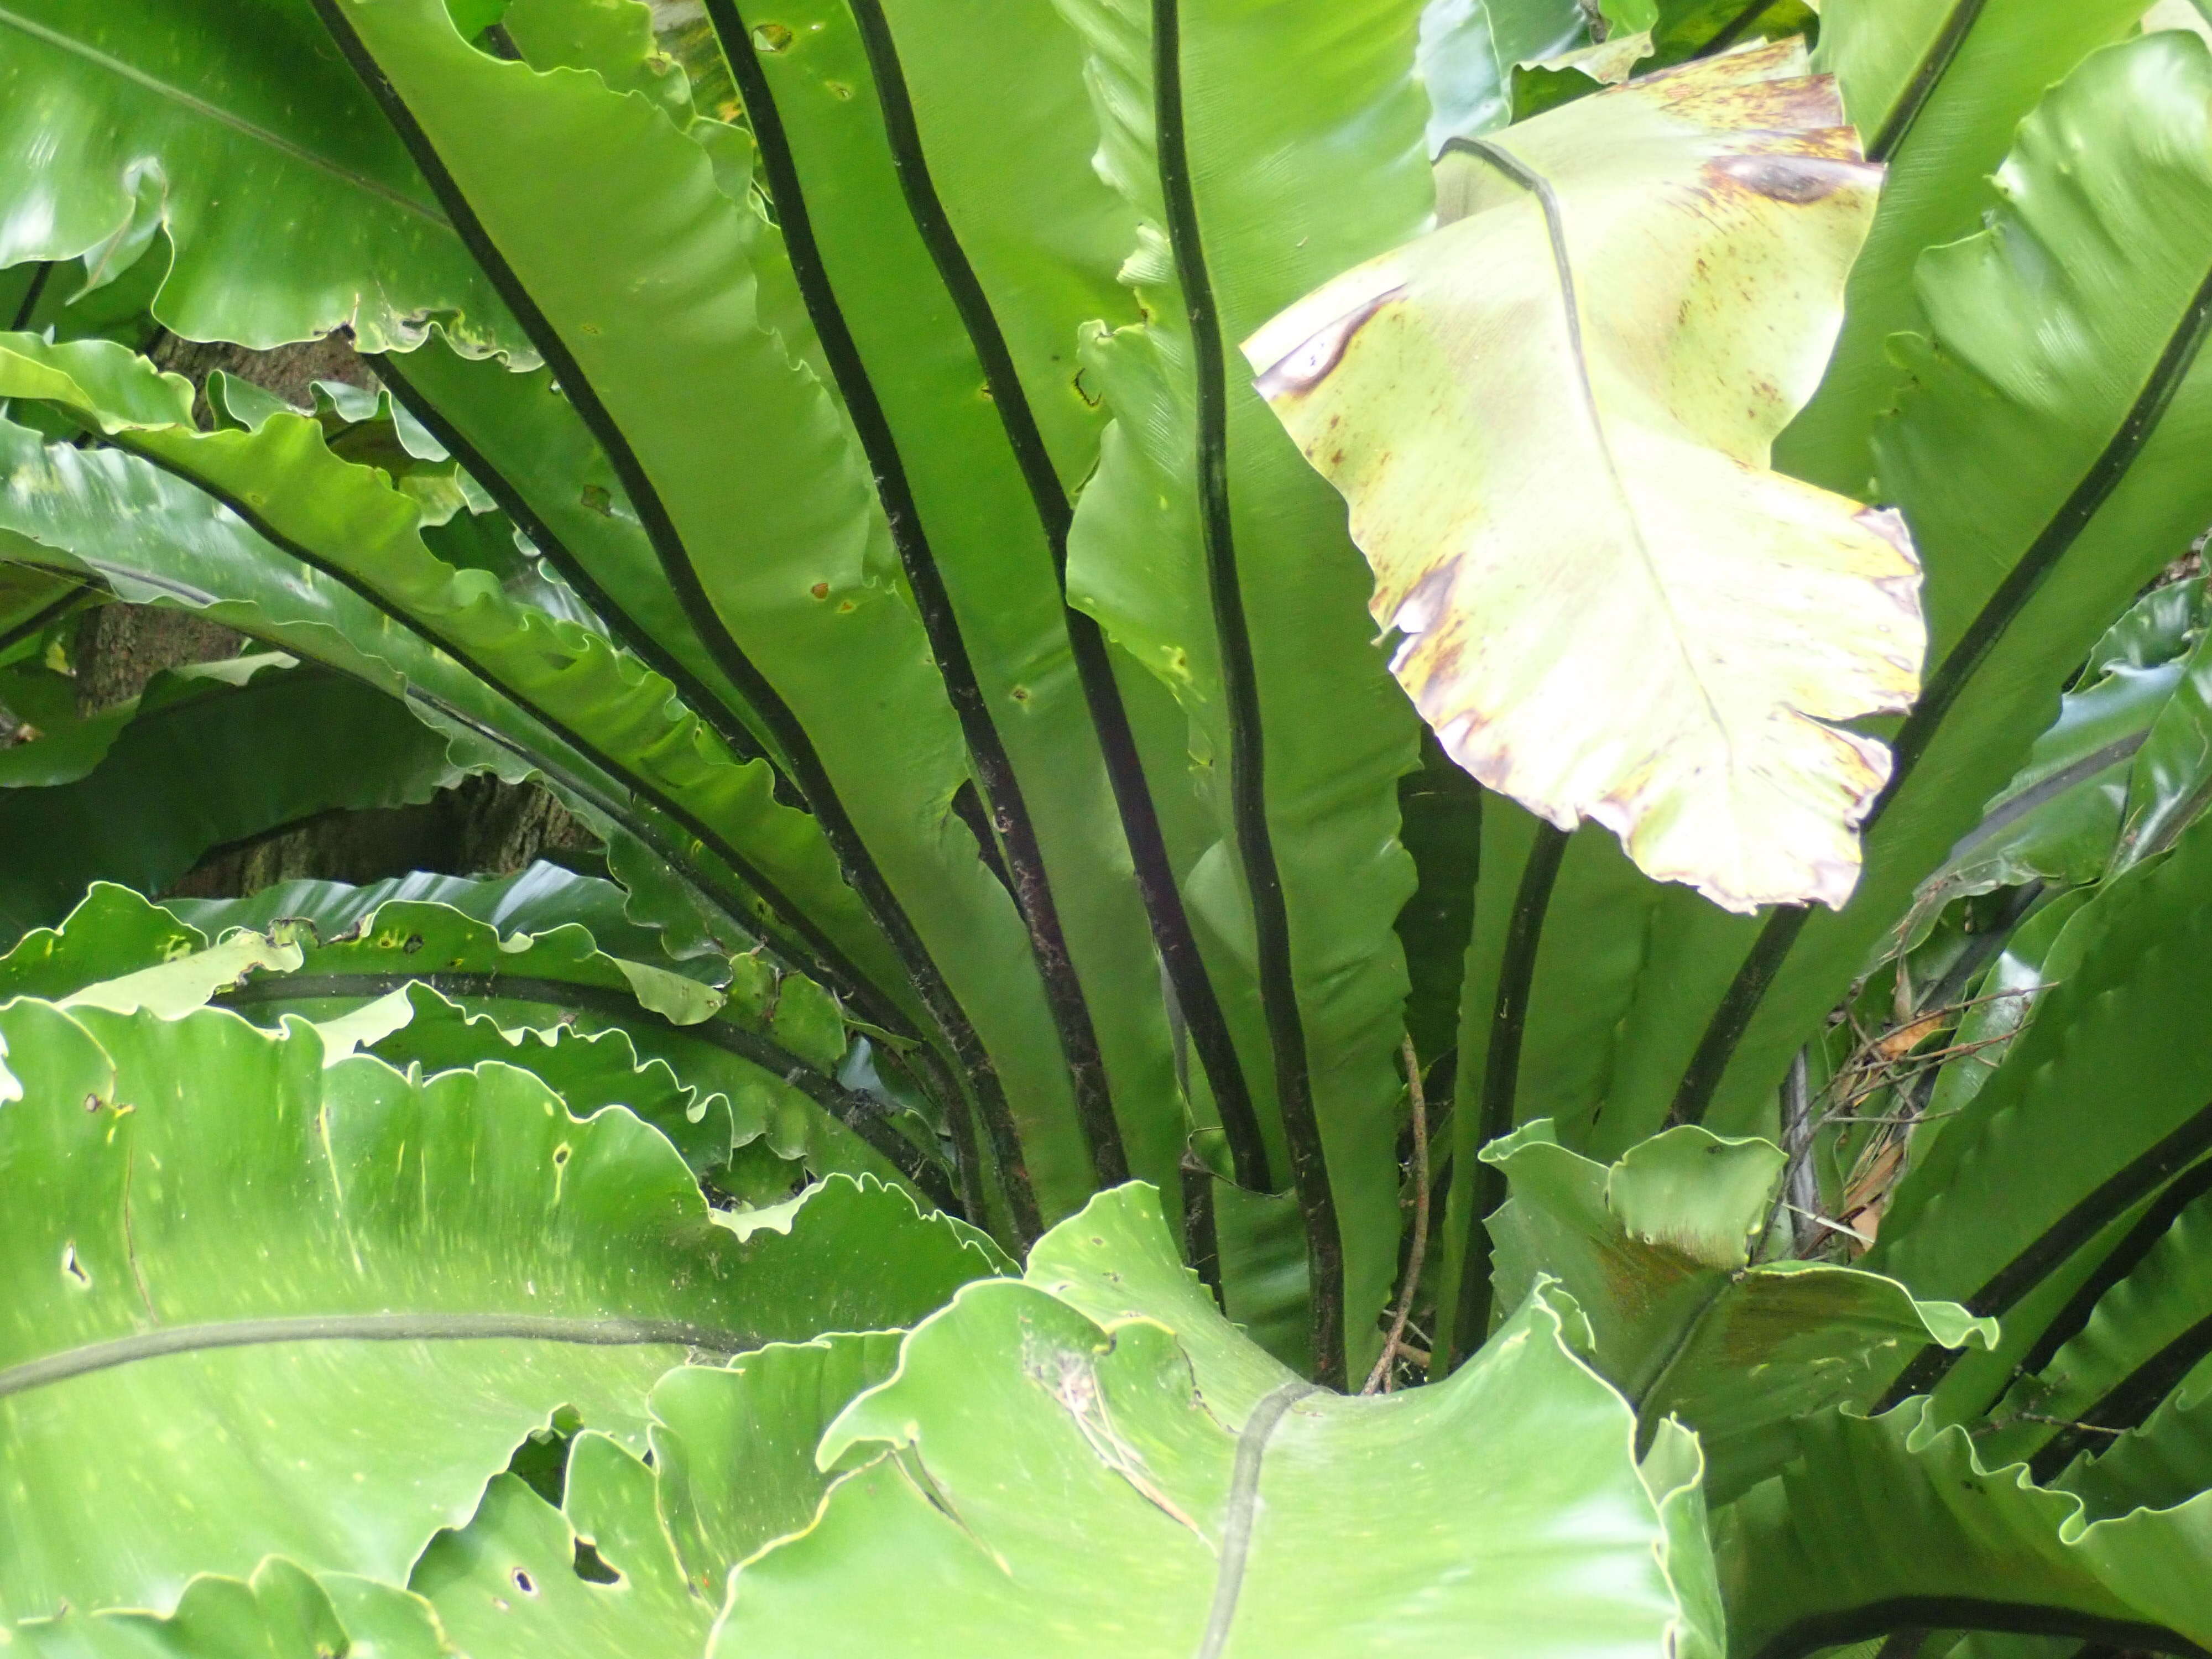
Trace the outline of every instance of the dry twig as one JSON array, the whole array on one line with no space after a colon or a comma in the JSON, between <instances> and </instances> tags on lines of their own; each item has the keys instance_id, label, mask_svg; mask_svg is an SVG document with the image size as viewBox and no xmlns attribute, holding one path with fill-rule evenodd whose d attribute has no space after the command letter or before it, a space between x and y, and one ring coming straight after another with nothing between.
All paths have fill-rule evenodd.
<instances>
[{"instance_id":1,"label":"dry twig","mask_svg":"<svg viewBox=\"0 0 2212 1659\"><path fill-rule=\"evenodd\" d=\"M1411 1038L1405 1038L1401 1051L1407 1072L1413 1136L1414 1222L1404 1281L1393 1322L1379 1358L1361 1391L1362 1395L1389 1390L1395 1363L1400 1352L1423 1267L1430 1218L1429 1170L1426 1112L1419 1061Z\"/></svg>"}]
</instances>

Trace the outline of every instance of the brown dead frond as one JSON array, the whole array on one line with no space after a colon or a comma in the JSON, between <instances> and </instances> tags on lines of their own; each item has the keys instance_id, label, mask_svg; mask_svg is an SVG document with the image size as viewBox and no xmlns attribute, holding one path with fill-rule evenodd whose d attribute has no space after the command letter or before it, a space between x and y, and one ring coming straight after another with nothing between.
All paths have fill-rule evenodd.
<instances>
[{"instance_id":1,"label":"brown dead frond","mask_svg":"<svg viewBox=\"0 0 2212 1659\"><path fill-rule=\"evenodd\" d=\"M1853 1050L1811 1102L1813 1128L1839 1125L1866 1132L1855 1151L1837 1219L1815 1216L1832 1236L1841 1236L1853 1255L1863 1254L1876 1236L1893 1190L1905 1170L1911 1130L1922 1121L1936 1072L1954 1060L1971 1059L1990 1064L1980 1051L2009 1042L2013 1031L1961 1042L1938 1039L1956 1034L1962 1019L1978 1006L2031 994L2027 989L2011 988L1919 1010L1907 1006L1893 1022L1870 1029L1848 1005L1843 1012L1854 1036ZM1863 1114L1860 1109L1887 1095L1899 1103L1890 1111Z\"/></svg>"}]
</instances>

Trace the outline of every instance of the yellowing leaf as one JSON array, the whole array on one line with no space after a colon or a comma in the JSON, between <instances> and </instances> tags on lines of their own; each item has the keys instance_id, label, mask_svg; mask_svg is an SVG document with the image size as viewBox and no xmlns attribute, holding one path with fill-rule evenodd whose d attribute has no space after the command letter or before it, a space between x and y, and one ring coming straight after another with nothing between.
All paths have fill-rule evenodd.
<instances>
[{"instance_id":1,"label":"yellowing leaf","mask_svg":"<svg viewBox=\"0 0 2212 1659\"><path fill-rule=\"evenodd\" d=\"M1856 828L1888 776L1886 749L1832 722L1909 707L1924 648L1917 562L1900 520L1767 470L1771 440L1814 391L1841 321L1843 279L1870 222L1881 170L1864 161L1828 77L1805 77L1802 45L1790 40L1693 63L1588 98L1480 141L1457 141L1438 171L1443 228L1333 281L1267 325L1244 345L1261 391L1310 462L1349 499L1352 534L1376 573L1372 614L1403 636L1393 670L1459 764L1564 829L1587 817L1608 825L1653 878L1687 882L1731 910L1790 901L1844 903L1861 863Z\"/></svg>"}]
</instances>

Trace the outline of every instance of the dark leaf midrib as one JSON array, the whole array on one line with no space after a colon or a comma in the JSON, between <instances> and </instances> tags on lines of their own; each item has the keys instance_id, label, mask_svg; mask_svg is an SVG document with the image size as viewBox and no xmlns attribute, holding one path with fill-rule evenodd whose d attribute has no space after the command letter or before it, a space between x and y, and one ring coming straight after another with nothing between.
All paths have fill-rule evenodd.
<instances>
[{"instance_id":1,"label":"dark leaf midrib","mask_svg":"<svg viewBox=\"0 0 2212 1659\"><path fill-rule=\"evenodd\" d=\"M2212 271L2207 272L2117 430L2084 477L2006 576L1942 664L1923 696L1900 728L1893 748L1895 760L1892 778L1870 809L1862 827L1869 833L1894 799L1968 681L2120 484L2151 438L2198 356L2212 323Z\"/></svg>"},{"instance_id":2,"label":"dark leaf midrib","mask_svg":"<svg viewBox=\"0 0 2212 1659\"><path fill-rule=\"evenodd\" d=\"M1984 4L1984 0L1957 0L1943 27L1867 149L1868 159L1879 163L1888 161L1906 138L1963 47Z\"/></svg>"},{"instance_id":3,"label":"dark leaf midrib","mask_svg":"<svg viewBox=\"0 0 2212 1659\"><path fill-rule=\"evenodd\" d=\"M1095 1024L1060 920L1046 863L1022 787L983 692L906 471L901 447L842 306L813 226L795 154L746 23L733 0L706 0L706 9L743 99L796 283L862 452L933 660L965 742L980 792L998 836L1069 1079L1078 1120L1100 1187L1118 1186L1130 1173ZM1024 1158L1011 1112L992 1101L984 1112L1001 1164L1019 1170Z\"/></svg>"},{"instance_id":4,"label":"dark leaf midrib","mask_svg":"<svg viewBox=\"0 0 2212 1659\"><path fill-rule=\"evenodd\" d=\"M2076 1251L2212 1147L2212 1103L2208 1103L2085 1195L1965 1301L1967 1310L1977 1316L2001 1318ZM1887 1410L1912 1394L1930 1392L1966 1352L1928 1348L1897 1378L1876 1410Z\"/></svg>"},{"instance_id":5,"label":"dark leaf midrib","mask_svg":"<svg viewBox=\"0 0 2212 1659\"><path fill-rule=\"evenodd\" d=\"M1511 1133L1515 1126L1519 1064L1538 956L1549 902L1571 833L1541 821L1522 866L1503 945L1480 1101L1475 1151ZM1492 1307L1492 1275L1495 1246L1487 1221L1507 1195L1504 1173L1497 1165L1477 1159L1453 1339L1455 1356L1471 1354L1486 1339Z\"/></svg>"},{"instance_id":6,"label":"dark leaf midrib","mask_svg":"<svg viewBox=\"0 0 2212 1659\"><path fill-rule=\"evenodd\" d=\"M722 1017L683 1025L617 989L539 976L488 971L341 973L305 969L287 973L261 975L210 999L215 1006L234 1007L326 998L374 999L418 982L447 998L518 1001L591 1011L623 1024L647 1024L675 1036L704 1042L760 1067L797 1090L887 1158L942 1209L953 1207L954 1197L941 1172L922 1151L884 1123L885 1108L855 1093L769 1036ZM526 1054L515 1062L527 1067Z\"/></svg>"},{"instance_id":7,"label":"dark leaf midrib","mask_svg":"<svg viewBox=\"0 0 2212 1659\"><path fill-rule=\"evenodd\" d=\"M1848 1646L1908 1629L1978 1632L2072 1637L2122 1650L2169 1654L2183 1659L2212 1659L2212 1653L2170 1628L2149 1623L2108 1619L2063 1607L1972 1596L1910 1595L1889 1598L1796 1620L1758 1648L1753 1659L1800 1659L1824 1649Z\"/></svg>"},{"instance_id":8,"label":"dark leaf midrib","mask_svg":"<svg viewBox=\"0 0 2212 1659\"><path fill-rule=\"evenodd\" d=\"M765 1340L757 1334L677 1322L532 1315L383 1312L238 1320L161 1328L77 1347L0 1370L0 1398L149 1358L234 1347L312 1341L432 1341L523 1340L578 1345L678 1346L726 1356L763 1346Z\"/></svg>"},{"instance_id":9,"label":"dark leaf midrib","mask_svg":"<svg viewBox=\"0 0 2212 1659\"><path fill-rule=\"evenodd\" d=\"M631 834L694 884L732 920L767 934L773 931L760 927L756 903L745 894L732 891L690 858L629 803L615 799L577 774L551 766L542 750L524 749L514 738L410 681L400 694L404 701L419 703L487 743L544 772ZM150 570L88 556L75 556L66 563L58 554L52 563L19 556L15 562L68 576L89 571L111 586L119 580L159 590L189 608L203 610L228 602L224 597ZM793 962L805 962L809 954L788 940L770 938L770 946ZM405 618L377 602L378 612L425 639ZM355 673L348 675L388 696L389 689ZM325 661L320 665L343 675L349 672ZM824 973L824 979L836 983L835 975Z\"/></svg>"},{"instance_id":10,"label":"dark leaf midrib","mask_svg":"<svg viewBox=\"0 0 2212 1659\"><path fill-rule=\"evenodd\" d=\"M1777 0L1751 0L1747 6L1699 46L1692 56L1700 58L1722 54L1732 46L1775 5Z\"/></svg>"},{"instance_id":11,"label":"dark leaf midrib","mask_svg":"<svg viewBox=\"0 0 2212 1659\"><path fill-rule=\"evenodd\" d=\"M2015 1368L2015 1376L2032 1376L2043 1370L2067 1343L2087 1328L2102 1297L2132 1273L2169 1232L2184 1211L2212 1188L2212 1159L2205 1159L2182 1174L2162 1192L2114 1249L2109 1252L2046 1327Z\"/></svg>"},{"instance_id":12,"label":"dark leaf midrib","mask_svg":"<svg viewBox=\"0 0 2212 1659\"><path fill-rule=\"evenodd\" d=\"M1940 666L1893 740L1892 775L1860 823L1862 840L1868 838L1901 790L1972 676L2125 477L2191 371L2212 325L2212 270L2207 272L2121 423L2083 477L1998 586ZM1682 1079L1668 1113L1668 1124L1700 1122L1743 1036L1809 916L1803 906L1776 908L1717 1008Z\"/></svg>"},{"instance_id":13,"label":"dark leaf midrib","mask_svg":"<svg viewBox=\"0 0 2212 1659\"><path fill-rule=\"evenodd\" d=\"M106 438L114 447L205 493L279 551L333 580L475 676L610 776L619 780L699 841L750 886L806 947L799 955L817 965L822 975L876 1010L890 1001L795 902L714 829L637 771L606 752L494 673L471 653L386 599L373 586L279 530L242 497L138 445L126 431Z\"/></svg>"},{"instance_id":14,"label":"dark leaf midrib","mask_svg":"<svg viewBox=\"0 0 2212 1659\"><path fill-rule=\"evenodd\" d=\"M324 155L64 33L21 16L0 3L0 27L9 27L58 50L67 52L173 103L179 107L224 127L355 188L378 198L443 230L453 228L438 210L383 182L342 165Z\"/></svg>"},{"instance_id":15,"label":"dark leaf midrib","mask_svg":"<svg viewBox=\"0 0 2212 1659\"><path fill-rule=\"evenodd\" d=\"M469 477L479 483L592 611L618 635L623 646L672 684L686 704L702 717L739 760L764 759L785 790L793 789L780 767L732 708L623 607L538 512L513 480L495 466L467 435L412 383L393 354L377 354L368 358L377 375L404 408L450 453Z\"/></svg>"},{"instance_id":16,"label":"dark leaf midrib","mask_svg":"<svg viewBox=\"0 0 2212 1659\"><path fill-rule=\"evenodd\" d=\"M992 399L1043 533L1060 592L1069 641L1155 942L1214 1097L1237 1182L1254 1192L1272 1189L1268 1156L1254 1103L1227 1021L1188 918L1103 630L1094 619L1066 602L1066 571L1073 512L995 313L935 189L897 49L879 0L850 0L870 67L900 185L910 216L978 356Z\"/></svg>"},{"instance_id":17,"label":"dark leaf midrib","mask_svg":"<svg viewBox=\"0 0 2212 1659\"><path fill-rule=\"evenodd\" d=\"M741 928L755 932L778 954L793 963L807 963L810 954L761 922L758 902L700 866L695 853L675 843L656 823L637 812L634 802L616 799L574 773L558 773L558 784L601 812L662 860L682 883L693 888ZM410 683L402 695L532 768L554 775L541 750L531 748L447 700ZM865 1004L871 992L865 987L855 1005ZM840 984L834 975L823 973L824 983Z\"/></svg>"},{"instance_id":18,"label":"dark leaf midrib","mask_svg":"<svg viewBox=\"0 0 2212 1659\"><path fill-rule=\"evenodd\" d=\"M42 262L36 267L9 325L9 332L20 332L27 329L35 313L55 266L54 262ZM4 410L5 404L0 402L0 410Z\"/></svg>"},{"instance_id":19,"label":"dark leaf midrib","mask_svg":"<svg viewBox=\"0 0 2212 1659\"><path fill-rule=\"evenodd\" d=\"M1314 1384L1296 1381L1280 1385L1257 1401L1237 1439L1213 1596L1194 1659L1217 1659L1224 1649L1240 1599L1258 1507L1258 1488L1267 1445L1285 1415L1298 1401L1319 1391Z\"/></svg>"},{"instance_id":20,"label":"dark leaf midrib","mask_svg":"<svg viewBox=\"0 0 2212 1659\"><path fill-rule=\"evenodd\" d=\"M2040 1483L2054 1480L2084 1449L2109 1448L2115 1434L2140 1427L2165 1399L2183 1383L2212 1350L2212 1316L2205 1316L2142 1362L2038 1452L2029 1463L2031 1477Z\"/></svg>"},{"instance_id":21,"label":"dark leaf midrib","mask_svg":"<svg viewBox=\"0 0 2212 1659\"><path fill-rule=\"evenodd\" d=\"M1972 981L2003 947L2046 893L2046 883L2036 878L2013 890L1996 915L1987 918L1969 935L1957 960L1916 1001L1916 1013L1942 1013L1955 1009ZM1914 1094L1923 1105L1931 1094L1942 1068L1930 1066L1916 1082Z\"/></svg>"},{"instance_id":22,"label":"dark leaf midrib","mask_svg":"<svg viewBox=\"0 0 2212 1659\"><path fill-rule=\"evenodd\" d=\"M2002 1316L2076 1250L2212 1148L2212 1103L2207 1104L2091 1191L1966 1301L1968 1310L1978 1316Z\"/></svg>"},{"instance_id":23,"label":"dark leaf midrib","mask_svg":"<svg viewBox=\"0 0 2212 1659\"><path fill-rule=\"evenodd\" d=\"M998 1086L965 1016L846 811L808 735L788 705L736 641L708 597L672 516L640 458L598 395L596 386L492 240L442 157L334 0L310 2L442 203L463 241L547 364L621 479L666 577L702 642L773 733L855 892L872 914L980 1097ZM945 1102L949 1113L964 1114L964 1099Z\"/></svg>"},{"instance_id":24,"label":"dark leaf midrib","mask_svg":"<svg viewBox=\"0 0 2212 1659\"><path fill-rule=\"evenodd\" d=\"M2106 744L2057 771L1990 810L1953 848L1953 861L1968 854L2021 818L2083 782L2133 757L2148 738L2149 728L2142 729Z\"/></svg>"},{"instance_id":25,"label":"dark leaf midrib","mask_svg":"<svg viewBox=\"0 0 2212 1659\"><path fill-rule=\"evenodd\" d=\"M1230 739L1230 793L1235 839L1254 915L1259 989L1274 1065L1278 1103L1309 1255L1313 1356L1317 1377L1334 1387L1344 1386L1346 1365L1343 1241L1315 1102L1310 1060L1292 961L1287 905L1267 811L1264 729L1256 668L1237 567L1227 473L1228 392L1224 348L1198 213L1188 145L1182 88L1179 0L1151 0L1154 138L1168 237L1192 343L1198 510L1211 605L1219 652Z\"/></svg>"},{"instance_id":26,"label":"dark leaf midrib","mask_svg":"<svg viewBox=\"0 0 2212 1659\"><path fill-rule=\"evenodd\" d=\"M78 604L85 596L85 588L76 586L12 627L0 631L0 652L4 652L40 632Z\"/></svg>"}]
</instances>

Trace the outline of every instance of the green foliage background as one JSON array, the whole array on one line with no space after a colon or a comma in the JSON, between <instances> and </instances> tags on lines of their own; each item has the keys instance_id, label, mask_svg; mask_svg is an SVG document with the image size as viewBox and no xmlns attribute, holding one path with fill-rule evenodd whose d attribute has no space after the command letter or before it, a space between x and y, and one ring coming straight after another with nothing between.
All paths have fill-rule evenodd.
<instances>
[{"instance_id":1,"label":"green foliage background","mask_svg":"<svg viewBox=\"0 0 2212 1659\"><path fill-rule=\"evenodd\" d=\"M0 769L0 1644L42 1656L592 1655L1630 1652L1776 1659L1860 1643L2002 1659L2212 1646L2212 658L2200 547L2211 517L2212 53L2185 14L2130 0L1661 0L1599 9L1535 0L797 0L775 13L594 0L0 0L0 700L23 726ZM1801 33L1887 180L1825 382L1776 449L1781 469L1904 514L1922 559L1931 651L1914 712L1869 727L1896 757L1848 906L1741 918L1639 875L1602 828L1559 832L1454 769L1392 683L1343 507L1248 386L1233 345L1308 290L1428 227L1437 149L1597 95L1582 48L1630 42L1641 74ZM408 875L155 902L208 854L318 817L418 804L481 774L550 791L596 846L504 876ZM237 659L175 667L119 706L79 708L88 616L116 604L185 612L249 637ZM343 331L362 384L259 385L249 355ZM247 349L216 374L164 374L186 342Z\"/></svg>"}]
</instances>

